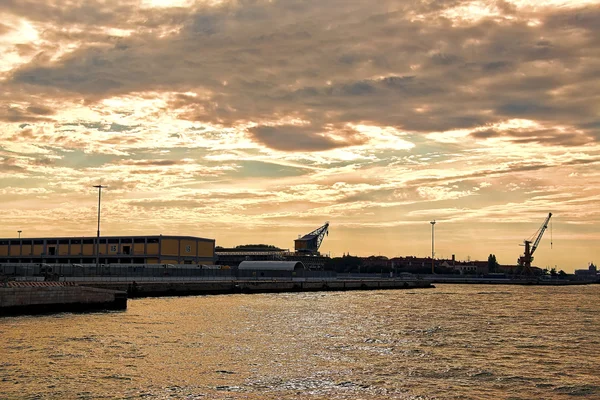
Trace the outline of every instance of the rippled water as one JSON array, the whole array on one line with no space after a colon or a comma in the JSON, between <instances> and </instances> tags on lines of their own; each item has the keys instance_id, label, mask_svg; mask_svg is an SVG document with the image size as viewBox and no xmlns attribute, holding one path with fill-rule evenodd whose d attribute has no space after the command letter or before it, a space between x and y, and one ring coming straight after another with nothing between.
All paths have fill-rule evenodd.
<instances>
[{"instance_id":1,"label":"rippled water","mask_svg":"<svg viewBox=\"0 0 600 400\"><path fill-rule=\"evenodd\" d=\"M272 399L509 399L600 398L600 286L551 287L483 286L439 285L436 289L210 296L130 300L127 312L0 318L0 398L25 398Z\"/></svg>"}]
</instances>

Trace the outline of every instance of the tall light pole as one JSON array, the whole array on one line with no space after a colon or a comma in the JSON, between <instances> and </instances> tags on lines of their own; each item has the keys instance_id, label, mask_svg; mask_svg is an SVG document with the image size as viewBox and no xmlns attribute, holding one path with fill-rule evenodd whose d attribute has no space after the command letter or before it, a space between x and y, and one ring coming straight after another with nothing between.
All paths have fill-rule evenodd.
<instances>
[{"instance_id":1,"label":"tall light pole","mask_svg":"<svg viewBox=\"0 0 600 400\"><path fill-rule=\"evenodd\" d=\"M436 221L434 220L430 222L432 226L432 274L434 274L435 273L434 268L434 253L434 227L436 223Z\"/></svg>"},{"instance_id":2,"label":"tall light pole","mask_svg":"<svg viewBox=\"0 0 600 400\"><path fill-rule=\"evenodd\" d=\"M21 234L22 230L19 230L17 231L19 236L18 235L19 239L21 238Z\"/></svg>"},{"instance_id":3,"label":"tall light pole","mask_svg":"<svg viewBox=\"0 0 600 400\"><path fill-rule=\"evenodd\" d=\"M96 251L96 271L98 274L99 270L99 249L100 229L100 222L101 200L101 192L102 188L105 188L106 186L99 185L95 185L94 188L98 188L98 213L97 230Z\"/></svg>"}]
</instances>

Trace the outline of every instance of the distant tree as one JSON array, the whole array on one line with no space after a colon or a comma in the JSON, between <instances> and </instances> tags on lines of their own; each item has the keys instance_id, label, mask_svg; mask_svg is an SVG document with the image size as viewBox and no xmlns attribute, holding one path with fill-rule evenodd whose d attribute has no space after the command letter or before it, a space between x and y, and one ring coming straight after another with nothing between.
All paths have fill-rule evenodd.
<instances>
[{"instance_id":1,"label":"distant tree","mask_svg":"<svg viewBox=\"0 0 600 400\"><path fill-rule=\"evenodd\" d=\"M542 271L542 275L548 275L550 272L548 268L544 268Z\"/></svg>"},{"instance_id":2,"label":"distant tree","mask_svg":"<svg viewBox=\"0 0 600 400\"><path fill-rule=\"evenodd\" d=\"M567 276L567 274L562 270L561 269L558 273L558 276L563 278Z\"/></svg>"},{"instance_id":3,"label":"distant tree","mask_svg":"<svg viewBox=\"0 0 600 400\"><path fill-rule=\"evenodd\" d=\"M557 272L556 268L551 268L550 273L550 275L554 277L558 275Z\"/></svg>"},{"instance_id":4,"label":"distant tree","mask_svg":"<svg viewBox=\"0 0 600 400\"><path fill-rule=\"evenodd\" d=\"M340 273L361 272L360 267L363 261L358 257L347 255L342 256L344 257L336 257L327 259L324 266L324 270L332 270Z\"/></svg>"},{"instance_id":5,"label":"distant tree","mask_svg":"<svg viewBox=\"0 0 600 400\"><path fill-rule=\"evenodd\" d=\"M490 254L488 258L488 270L490 273L494 273L497 272L499 264L498 263L495 255L494 254Z\"/></svg>"},{"instance_id":6,"label":"distant tree","mask_svg":"<svg viewBox=\"0 0 600 400\"><path fill-rule=\"evenodd\" d=\"M239 245L234 248L239 249L260 249L277 250L281 250L277 247L272 245L264 244L247 244L243 245Z\"/></svg>"}]
</instances>

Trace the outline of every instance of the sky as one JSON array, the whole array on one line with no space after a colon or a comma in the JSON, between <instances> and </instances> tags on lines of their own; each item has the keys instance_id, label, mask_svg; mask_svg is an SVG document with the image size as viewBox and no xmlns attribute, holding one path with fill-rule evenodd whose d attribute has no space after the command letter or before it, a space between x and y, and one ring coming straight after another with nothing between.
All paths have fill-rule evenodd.
<instances>
[{"instance_id":1,"label":"sky","mask_svg":"<svg viewBox=\"0 0 600 400\"><path fill-rule=\"evenodd\" d=\"M405 1L307 0L210 0L3 0L0 9L0 236L8 237L68 236L96 236L99 184L105 185L101 199L101 235L184 235L214 238L218 246L265 243L293 250L294 240L329 221L331 229L320 250L329 255L431 256L433 238L435 257L482 260L494 253L501 264L516 264L524 240L533 236L550 212L552 219L536 251L534 265L572 271L600 261L600 0L409 0Z\"/></svg>"}]
</instances>

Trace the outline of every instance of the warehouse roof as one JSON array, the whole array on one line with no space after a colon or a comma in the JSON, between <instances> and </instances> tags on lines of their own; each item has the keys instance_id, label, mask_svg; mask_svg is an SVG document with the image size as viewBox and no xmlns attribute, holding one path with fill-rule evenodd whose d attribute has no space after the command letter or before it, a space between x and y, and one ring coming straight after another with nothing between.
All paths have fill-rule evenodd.
<instances>
[{"instance_id":1,"label":"warehouse roof","mask_svg":"<svg viewBox=\"0 0 600 400\"><path fill-rule=\"evenodd\" d=\"M268 270L291 271L305 269L304 263L297 261L242 261L238 268L241 270Z\"/></svg>"}]
</instances>

